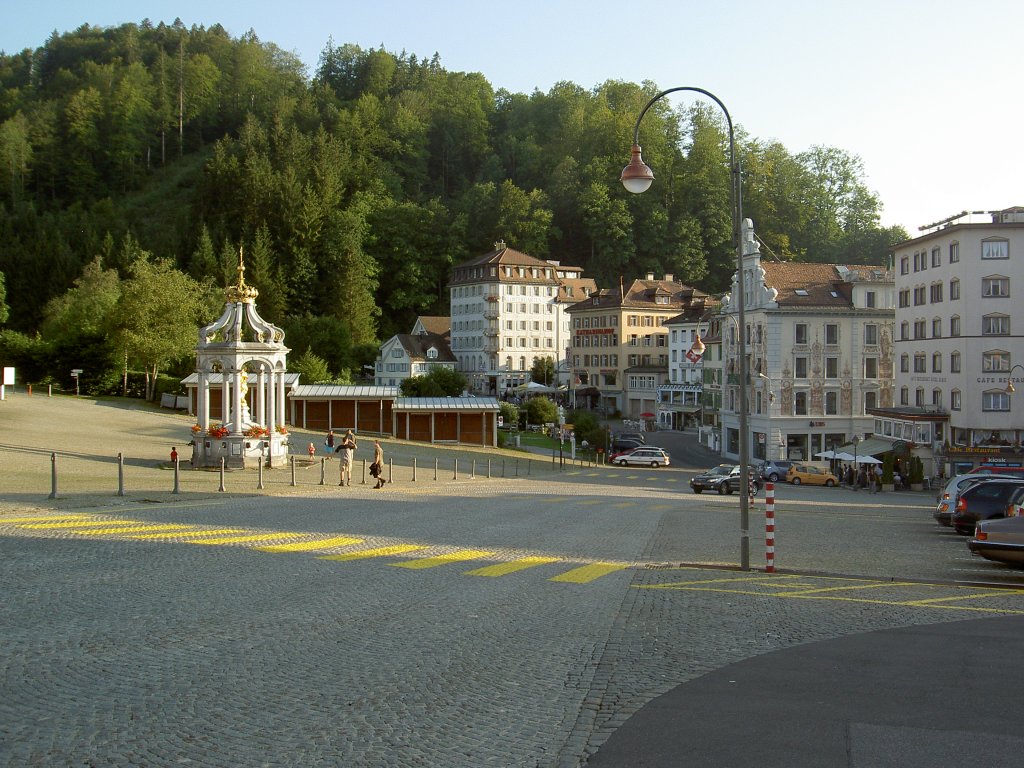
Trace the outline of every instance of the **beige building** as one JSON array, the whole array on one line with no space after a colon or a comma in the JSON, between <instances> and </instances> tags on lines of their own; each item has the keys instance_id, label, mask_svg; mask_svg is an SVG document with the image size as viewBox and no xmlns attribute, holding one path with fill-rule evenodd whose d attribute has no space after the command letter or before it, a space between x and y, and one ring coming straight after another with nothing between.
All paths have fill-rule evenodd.
<instances>
[{"instance_id":1,"label":"beige building","mask_svg":"<svg viewBox=\"0 0 1024 768\"><path fill-rule=\"evenodd\" d=\"M723 298L722 348L723 360L721 453L737 457L741 439L747 439L750 459L813 459L817 453L846 446L855 436L860 441L874 433L873 408L892 406L894 390L893 365L893 329L895 317L895 283L892 271L883 266L824 264L762 261L749 220L744 221L743 275L748 382L739 381L740 328L733 296L738 288L735 275L731 293ZM739 433L739 387L747 386L748 435ZM868 454L890 449L892 441L879 441Z\"/></svg>"},{"instance_id":2,"label":"beige building","mask_svg":"<svg viewBox=\"0 0 1024 768\"><path fill-rule=\"evenodd\" d=\"M570 354L575 387L599 397L597 404L608 413L620 412L624 417L654 420L657 410L658 388L669 381L669 329L665 327L665 322L684 313L702 314L708 295L676 280L670 273L658 281L651 272L643 280L634 280L627 286L621 284L618 290L602 290L568 308L572 331Z\"/></svg>"},{"instance_id":3,"label":"beige building","mask_svg":"<svg viewBox=\"0 0 1024 768\"><path fill-rule=\"evenodd\" d=\"M597 288L593 280L582 277L582 269L536 258L507 247L499 240L492 251L454 267L449 285L451 304L451 350L457 360L457 369L466 375L471 393L498 395L530 381L530 371L536 358L551 358L555 364L555 381L542 383L558 387L570 383L566 356L570 334L565 307L589 295Z\"/></svg>"},{"instance_id":4,"label":"beige building","mask_svg":"<svg viewBox=\"0 0 1024 768\"><path fill-rule=\"evenodd\" d=\"M932 230L896 246L893 251L898 293L895 348L896 392L892 409L876 409L875 433L908 443L926 463L926 475L943 470L948 476L984 463L1024 465L1019 449L1024 423L1024 329L1024 323L1013 311L1014 292L1024 289L1024 206L980 214L961 214L932 225ZM1007 390L1010 381L1018 394Z\"/></svg>"}]
</instances>

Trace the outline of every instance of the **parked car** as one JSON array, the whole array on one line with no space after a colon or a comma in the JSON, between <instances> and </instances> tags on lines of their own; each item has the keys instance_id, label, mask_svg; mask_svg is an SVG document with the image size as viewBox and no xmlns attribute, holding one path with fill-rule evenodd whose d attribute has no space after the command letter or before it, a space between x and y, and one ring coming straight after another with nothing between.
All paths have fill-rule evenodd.
<instances>
[{"instance_id":1,"label":"parked car","mask_svg":"<svg viewBox=\"0 0 1024 768\"><path fill-rule=\"evenodd\" d=\"M992 479L992 475L968 474L955 475L948 481L938 495L933 517L942 526L952 526L952 516L960 494L964 490L980 482L985 482Z\"/></svg>"},{"instance_id":2,"label":"parked car","mask_svg":"<svg viewBox=\"0 0 1024 768\"><path fill-rule=\"evenodd\" d=\"M669 466L670 462L670 458L668 454L664 449L657 447L643 446L617 456L614 461L621 466L634 465L638 465L654 467Z\"/></svg>"},{"instance_id":3,"label":"parked car","mask_svg":"<svg viewBox=\"0 0 1024 768\"><path fill-rule=\"evenodd\" d=\"M795 462L788 460L769 460L762 463L760 470L760 475L762 479L775 483L781 479L785 480L788 470Z\"/></svg>"},{"instance_id":4,"label":"parked car","mask_svg":"<svg viewBox=\"0 0 1024 768\"><path fill-rule=\"evenodd\" d=\"M698 494L706 490L714 490L721 494L731 493L730 479L734 465L722 464L705 471L691 478L689 482L691 489Z\"/></svg>"},{"instance_id":5,"label":"parked car","mask_svg":"<svg viewBox=\"0 0 1024 768\"><path fill-rule=\"evenodd\" d=\"M646 444L646 440L644 434L639 432L625 432L616 434L614 440L635 440L642 444Z\"/></svg>"},{"instance_id":6,"label":"parked car","mask_svg":"<svg viewBox=\"0 0 1024 768\"><path fill-rule=\"evenodd\" d=\"M644 447L644 443L633 439L620 439L618 437L612 440L610 454L622 453L635 448Z\"/></svg>"},{"instance_id":7,"label":"parked car","mask_svg":"<svg viewBox=\"0 0 1024 768\"><path fill-rule=\"evenodd\" d=\"M1020 567L1024 566L1024 517L1016 516L1003 519L994 519L978 522L972 538L967 542L970 551L987 559Z\"/></svg>"},{"instance_id":8,"label":"parked car","mask_svg":"<svg viewBox=\"0 0 1024 768\"><path fill-rule=\"evenodd\" d=\"M965 490L960 494L953 513L951 523L959 534L970 535L979 521L1005 517L1007 508L1011 504L1019 503L1024 496L1024 479L1001 478L979 483Z\"/></svg>"},{"instance_id":9,"label":"parked car","mask_svg":"<svg viewBox=\"0 0 1024 768\"><path fill-rule=\"evenodd\" d=\"M740 479L740 465L735 465L730 473L728 493L730 493L734 490L739 490L742 486ZM753 484L755 494L760 491L762 481L752 467L748 469L748 476L749 482Z\"/></svg>"},{"instance_id":10,"label":"parked car","mask_svg":"<svg viewBox=\"0 0 1024 768\"><path fill-rule=\"evenodd\" d=\"M1024 468L1020 467L1014 467L997 465L995 466L980 466L971 470L969 474L996 475L1002 477L1009 477L1024 478Z\"/></svg>"},{"instance_id":11,"label":"parked car","mask_svg":"<svg viewBox=\"0 0 1024 768\"><path fill-rule=\"evenodd\" d=\"M828 487L832 487L838 485L838 479L834 474L827 470L816 466L803 464L794 463L787 472L786 477L786 481L795 485L805 484L814 485L823 485Z\"/></svg>"}]
</instances>

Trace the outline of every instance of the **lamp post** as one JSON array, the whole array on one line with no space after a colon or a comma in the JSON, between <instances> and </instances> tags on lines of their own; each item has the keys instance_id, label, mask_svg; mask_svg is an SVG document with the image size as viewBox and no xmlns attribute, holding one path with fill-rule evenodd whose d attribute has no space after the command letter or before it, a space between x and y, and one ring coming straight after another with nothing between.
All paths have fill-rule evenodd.
<instances>
[{"instance_id":1,"label":"lamp post","mask_svg":"<svg viewBox=\"0 0 1024 768\"><path fill-rule=\"evenodd\" d=\"M1008 394L1014 394L1016 390L1012 381L1012 375L1015 370L1019 368L1024 370L1024 364L1015 364L1007 373L1007 384L1004 391Z\"/></svg>"},{"instance_id":2,"label":"lamp post","mask_svg":"<svg viewBox=\"0 0 1024 768\"><path fill-rule=\"evenodd\" d=\"M651 98L641 111L635 123L630 161L620 174L620 180L628 191L639 194L650 188L654 179L653 171L642 160L638 136L641 121L652 105L669 94L684 91L699 93L713 100L721 109L727 122L729 138L729 157L731 177L731 203L733 223L733 238L736 251L737 278L736 285L736 301L740 339L739 372L739 458L740 477L749 478L749 462L747 398L746 388L748 375L747 368L744 304L743 251L741 234L742 210L741 176L739 163L736 155L734 129L730 113L722 101L709 91L698 87L682 86L663 91ZM740 565L743 570L749 570L749 500L747 494L740 493Z\"/></svg>"},{"instance_id":3,"label":"lamp post","mask_svg":"<svg viewBox=\"0 0 1024 768\"><path fill-rule=\"evenodd\" d=\"M858 457L857 455L860 439L859 435L854 435L852 442L854 446L854 477L853 490L856 491L859 489L859 474Z\"/></svg>"}]
</instances>

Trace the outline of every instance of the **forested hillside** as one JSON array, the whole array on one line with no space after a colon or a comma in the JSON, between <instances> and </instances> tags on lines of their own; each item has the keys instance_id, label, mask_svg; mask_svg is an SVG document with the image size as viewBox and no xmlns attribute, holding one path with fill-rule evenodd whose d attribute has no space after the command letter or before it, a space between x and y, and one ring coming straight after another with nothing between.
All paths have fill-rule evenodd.
<instances>
[{"instance_id":1,"label":"forested hillside","mask_svg":"<svg viewBox=\"0 0 1024 768\"><path fill-rule=\"evenodd\" d=\"M154 264L191 278L180 290L203 298L200 315L221 300L217 288L234 279L239 247L245 247L246 280L260 290L260 313L286 328L295 356L311 348L335 375L364 363L377 339L408 330L417 314L447 314L446 280L452 264L487 251L498 238L529 254L581 266L604 287L648 271L669 272L712 293L726 288L732 272L725 132L719 115L702 103L676 113L663 101L647 115L641 135L645 159L658 173L658 183L642 197L627 194L616 180L628 157L633 121L657 85L609 82L592 89L563 81L546 93L516 94L494 89L483 74L448 71L434 58L327 43L313 74L293 55L251 33L234 39L221 28L143 23L55 34L36 50L0 55L0 263L9 311L0 351L18 357L35 344L35 365L45 367L39 344L96 348L111 370L187 366L188 353L140 351L125 297ZM780 144L741 133L745 210L771 251L786 259L880 264L904 232L879 228L879 201L866 187L859 158L839 148L820 147L794 155ZM98 284L110 289L101 312L88 304ZM90 316L87 328L68 328L69 311Z\"/></svg>"}]
</instances>

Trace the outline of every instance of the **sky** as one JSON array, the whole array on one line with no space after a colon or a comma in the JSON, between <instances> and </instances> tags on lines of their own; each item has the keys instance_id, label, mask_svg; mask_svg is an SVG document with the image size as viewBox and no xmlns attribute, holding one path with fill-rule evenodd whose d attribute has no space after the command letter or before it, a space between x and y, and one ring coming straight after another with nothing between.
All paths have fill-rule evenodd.
<instances>
[{"instance_id":1,"label":"sky","mask_svg":"<svg viewBox=\"0 0 1024 768\"><path fill-rule=\"evenodd\" d=\"M609 80L650 81L662 89L688 85L711 91L726 105L735 124L760 141L777 140L793 155L817 145L838 147L862 158L865 185L880 197L882 226L901 225L914 237L921 227L966 211L990 211L1024 204L1024 103L1018 85L1024 59L1024 4L1018 0L858 0L774 0L637 0L613 3L606 0L413 0L290 0L286 2L166 0L44 0L4 4L0 49L8 53L41 46L53 31L68 32L83 24L113 26L145 19L208 26L218 22L235 38L252 29L260 39L297 53L312 74L327 40L430 57L437 53L447 71L481 72L494 87L517 93L545 92L563 80L591 89ZM679 106L695 100L686 92L670 98ZM627 163L631 136L623 136L623 164Z\"/></svg>"}]
</instances>

